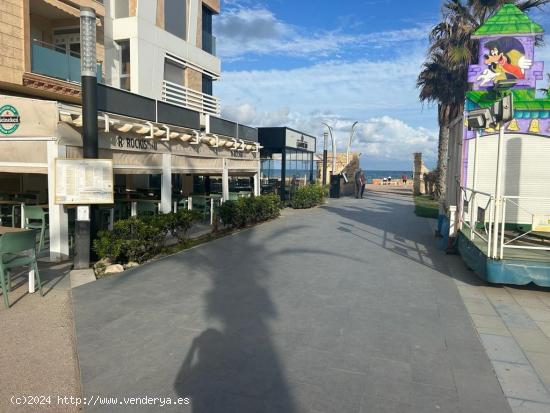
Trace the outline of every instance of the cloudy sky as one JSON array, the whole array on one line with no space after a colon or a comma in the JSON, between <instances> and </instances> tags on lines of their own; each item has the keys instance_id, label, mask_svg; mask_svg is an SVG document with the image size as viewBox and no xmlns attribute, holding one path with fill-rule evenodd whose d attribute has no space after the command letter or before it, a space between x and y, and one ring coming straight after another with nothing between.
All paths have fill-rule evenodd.
<instances>
[{"instance_id":1,"label":"cloudy sky","mask_svg":"<svg viewBox=\"0 0 550 413\"><path fill-rule=\"evenodd\" d=\"M410 169L412 153L421 150L429 166L436 164L437 122L434 108L419 103L415 82L425 55L428 31L439 19L441 0L341 0L334 2L311 0L222 0L222 13L214 19L218 55L222 60L222 80L216 83L214 92L222 101L223 116L254 126L289 126L317 136L323 136L322 122L333 124L339 148L344 148L353 122L360 121L354 141L353 150L361 152L363 166L368 169ZM550 31L550 20L548 10L533 13L533 18ZM550 65L550 47L546 47L537 54Z\"/></svg>"}]
</instances>

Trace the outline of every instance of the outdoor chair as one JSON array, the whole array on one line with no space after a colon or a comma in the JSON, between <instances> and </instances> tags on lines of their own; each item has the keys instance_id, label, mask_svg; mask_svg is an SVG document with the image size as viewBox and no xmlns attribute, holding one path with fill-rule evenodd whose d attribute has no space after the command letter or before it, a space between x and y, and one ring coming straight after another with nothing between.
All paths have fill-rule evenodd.
<instances>
[{"instance_id":1,"label":"outdoor chair","mask_svg":"<svg viewBox=\"0 0 550 413\"><path fill-rule=\"evenodd\" d=\"M0 237L0 282L2 290L3 299L5 307L9 308L8 292L11 292L11 277L8 270L18 267L27 266L34 271L35 281L37 283L41 296L43 296L43 292L36 259L36 230L7 233Z\"/></svg>"},{"instance_id":2,"label":"outdoor chair","mask_svg":"<svg viewBox=\"0 0 550 413\"><path fill-rule=\"evenodd\" d=\"M138 200L137 205L137 214L138 216L149 215L154 215L158 213L156 204L148 202L139 202Z\"/></svg>"},{"instance_id":3,"label":"outdoor chair","mask_svg":"<svg viewBox=\"0 0 550 413\"><path fill-rule=\"evenodd\" d=\"M210 218L210 198L206 196L202 196L198 195L200 196L193 196L193 209L197 209L201 211L203 216L203 220L211 219Z\"/></svg>"},{"instance_id":4,"label":"outdoor chair","mask_svg":"<svg viewBox=\"0 0 550 413\"><path fill-rule=\"evenodd\" d=\"M24 205L23 207L25 219L24 228L29 229L35 229L40 230L40 236L39 247L38 252L41 252L44 247L45 235L48 229L48 225L47 218L48 213L44 211L41 207Z\"/></svg>"},{"instance_id":5,"label":"outdoor chair","mask_svg":"<svg viewBox=\"0 0 550 413\"><path fill-rule=\"evenodd\" d=\"M5 222L9 219L11 226L15 226L15 205L0 205L0 226L7 226ZM6 193L0 192L0 201L11 201L11 196Z\"/></svg>"}]
</instances>

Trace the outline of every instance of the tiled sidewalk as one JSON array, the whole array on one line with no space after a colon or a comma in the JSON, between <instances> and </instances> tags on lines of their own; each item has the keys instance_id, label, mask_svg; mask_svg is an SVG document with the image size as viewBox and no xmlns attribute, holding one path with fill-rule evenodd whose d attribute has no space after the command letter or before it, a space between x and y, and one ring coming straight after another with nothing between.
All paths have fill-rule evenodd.
<instances>
[{"instance_id":1,"label":"tiled sidewalk","mask_svg":"<svg viewBox=\"0 0 550 413\"><path fill-rule=\"evenodd\" d=\"M503 390L514 412L519 413L550 413L550 288L525 287L492 286L475 279L475 275L466 269L458 256L449 262L459 290L482 342L492 363Z\"/></svg>"},{"instance_id":2,"label":"tiled sidewalk","mask_svg":"<svg viewBox=\"0 0 550 413\"><path fill-rule=\"evenodd\" d=\"M73 312L69 272L71 268L71 263L50 264L40 263L40 271L44 292L44 298L37 293L28 294L27 273L18 278L14 278L14 290L9 294L11 309L5 309L1 304L0 311L0 325L2 329L0 335L0 397L0 413L17 412L77 412L79 408L73 405L62 405L57 403L57 396L80 396L81 392L77 359L74 338ZM11 396L51 396L51 404L17 406L12 403Z\"/></svg>"}]
</instances>

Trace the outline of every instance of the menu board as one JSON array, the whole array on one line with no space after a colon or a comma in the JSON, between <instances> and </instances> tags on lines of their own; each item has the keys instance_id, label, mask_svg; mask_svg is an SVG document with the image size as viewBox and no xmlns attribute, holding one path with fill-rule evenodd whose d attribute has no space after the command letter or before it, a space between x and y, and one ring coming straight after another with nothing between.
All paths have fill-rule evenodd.
<instances>
[{"instance_id":1,"label":"menu board","mask_svg":"<svg viewBox=\"0 0 550 413\"><path fill-rule=\"evenodd\" d=\"M113 184L113 165L112 160L98 159L56 159L55 178L55 204L76 204L80 205L99 204L110 204L114 203Z\"/></svg>"}]
</instances>

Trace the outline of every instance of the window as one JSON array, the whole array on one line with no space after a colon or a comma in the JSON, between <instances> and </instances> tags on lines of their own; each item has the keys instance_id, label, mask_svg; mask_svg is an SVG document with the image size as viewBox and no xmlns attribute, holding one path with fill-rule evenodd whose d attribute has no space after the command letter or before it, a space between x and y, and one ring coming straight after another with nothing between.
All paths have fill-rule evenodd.
<instances>
[{"instance_id":1,"label":"window","mask_svg":"<svg viewBox=\"0 0 550 413\"><path fill-rule=\"evenodd\" d=\"M115 3L115 19L129 17L129 0L116 0Z\"/></svg>"},{"instance_id":2,"label":"window","mask_svg":"<svg viewBox=\"0 0 550 413\"><path fill-rule=\"evenodd\" d=\"M130 40L123 40L115 42L118 44L120 56L120 72L119 76L120 80L120 88L126 90L131 91L130 74Z\"/></svg>"},{"instance_id":3,"label":"window","mask_svg":"<svg viewBox=\"0 0 550 413\"><path fill-rule=\"evenodd\" d=\"M170 33L185 40L186 38L186 0L165 0L164 7L164 29Z\"/></svg>"},{"instance_id":4,"label":"window","mask_svg":"<svg viewBox=\"0 0 550 413\"><path fill-rule=\"evenodd\" d=\"M216 54L216 40L212 33L212 20L213 12L207 7L203 4L202 11L202 50L203 50L211 54Z\"/></svg>"},{"instance_id":5,"label":"window","mask_svg":"<svg viewBox=\"0 0 550 413\"><path fill-rule=\"evenodd\" d=\"M164 72L164 80L183 86L185 85L185 67L169 59L165 59Z\"/></svg>"},{"instance_id":6,"label":"window","mask_svg":"<svg viewBox=\"0 0 550 413\"><path fill-rule=\"evenodd\" d=\"M203 74L202 77L202 93L213 96L213 82L212 78L208 76Z\"/></svg>"}]
</instances>

